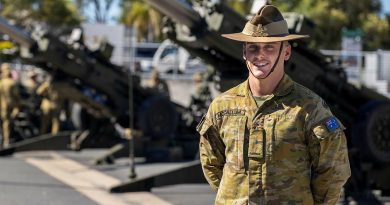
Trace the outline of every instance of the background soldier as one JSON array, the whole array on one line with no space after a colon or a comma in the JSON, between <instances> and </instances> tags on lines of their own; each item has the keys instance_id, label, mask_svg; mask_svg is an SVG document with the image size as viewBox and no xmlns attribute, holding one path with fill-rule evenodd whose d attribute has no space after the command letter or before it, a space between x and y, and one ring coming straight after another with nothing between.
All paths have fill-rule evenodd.
<instances>
[{"instance_id":1,"label":"background soldier","mask_svg":"<svg viewBox=\"0 0 390 205\"><path fill-rule=\"evenodd\" d=\"M41 134L48 133L49 126L51 123L51 129L50 131L53 135L59 132L60 126L60 115L63 108L65 104L65 100L61 94L61 89L64 89L64 81L63 83L57 73L53 77L48 79L39 86L36 91L37 95L42 97L41 105L40 107L42 112L41 123Z\"/></svg>"},{"instance_id":2,"label":"background soldier","mask_svg":"<svg viewBox=\"0 0 390 205\"><path fill-rule=\"evenodd\" d=\"M26 89L26 90L31 97L34 97L32 96L36 95L36 91L39 85L38 79L38 73L33 70L29 70L27 73L27 78L25 82L24 81L24 85Z\"/></svg>"},{"instance_id":3,"label":"background soldier","mask_svg":"<svg viewBox=\"0 0 390 205\"><path fill-rule=\"evenodd\" d=\"M195 89L195 93L191 96L191 101L190 106L192 113L195 118L195 120L198 124L203 115L207 112L208 107L211 103L212 99L211 93L206 80L204 80L204 78L200 72L196 72L192 77Z\"/></svg>"},{"instance_id":4,"label":"background soldier","mask_svg":"<svg viewBox=\"0 0 390 205\"><path fill-rule=\"evenodd\" d=\"M230 39L243 42L243 57L246 63L249 73L246 81L217 97L211 104L207 114L197 128L201 136L200 143L200 158L205 177L213 189L217 191L216 204L303 204L307 205L320 204L335 205L340 197L341 189L351 174L349 165L347 145L343 125L334 116L321 98L310 90L294 82L284 71L284 64L291 56L292 48L288 41L308 37L303 35L289 34L287 23L278 9L271 5L264 5L245 26L241 33L228 34L222 35Z\"/></svg>"},{"instance_id":5,"label":"background soldier","mask_svg":"<svg viewBox=\"0 0 390 205\"><path fill-rule=\"evenodd\" d=\"M2 129L3 141L2 145L4 148L9 146L9 142L10 138L12 124L19 111L20 97L19 86L16 81L11 78L11 74L10 65L7 63L3 63L1 67L0 93L0 103L1 111Z\"/></svg>"},{"instance_id":6,"label":"background soldier","mask_svg":"<svg viewBox=\"0 0 390 205\"><path fill-rule=\"evenodd\" d=\"M160 78L158 71L154 68L153 69L151 72L151 75L150 79L148 83L148 87L154 90L155 92L160 93L160 94L169 98L170 96L170 94L169 89L167 84L164 80Z\"/></svg>"}]
</instances>

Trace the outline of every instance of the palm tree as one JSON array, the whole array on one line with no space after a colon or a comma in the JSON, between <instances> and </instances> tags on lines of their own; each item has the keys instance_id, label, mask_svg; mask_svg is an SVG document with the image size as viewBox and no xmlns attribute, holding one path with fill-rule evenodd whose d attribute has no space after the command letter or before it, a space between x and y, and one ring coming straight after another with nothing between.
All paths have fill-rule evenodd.
<instances>
[{"instance_id":1,"label":"palm tree","mask_svg":"<svg viewBox=\"0 0 390 205\"><path fill-rule=\"evenodd\" d=\"M57 27L60 26L72 26L80 24L81 17L77 13L76 9L72 3L66 0L58 0L54 1L50 0L1 0L1 9L0 14L3 16L16 22L17 24L28 25L35 22L46 22L48 25Z\"/></svg>"},{"instance_id":2,"label":"palm tree","mask_svg":"<svg viewBox=\"0 0 390 205\"><path fill-rule=\"evenodd\" d=\"M234 10L243 15L247 15L249 12L250 11L253 0L225 0L225 3L231 7Z\"/></svg>"},{"instance_id":3,"label":"palm tree","mask_svg":"<svg viewBox=\"0 0 390 205\"><path fill-rule=\"evenodd\" d=\"M151 8L148 4L143 1L139 0L123 0L122 7L122 14L119 20L126 25L133 27L137 29L137 39L140 41L152 41L155 39L161 39L161 27L162 15L155 10Z\"/></svg>"}]
</instances>

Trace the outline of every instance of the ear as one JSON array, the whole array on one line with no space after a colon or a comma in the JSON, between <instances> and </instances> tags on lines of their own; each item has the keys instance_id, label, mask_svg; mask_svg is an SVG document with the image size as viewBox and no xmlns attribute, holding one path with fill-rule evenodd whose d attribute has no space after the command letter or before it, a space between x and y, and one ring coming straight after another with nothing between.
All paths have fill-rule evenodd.
<instances>
[{"instance_id":1,"label":"ear","mask_svg":"<svg viewBox=\"0 0 390 205\"><path fill-rule=\"evenodd\" d=\"M292 51L291 46L288 42L285 43L284 56L284 61L288 61L290 59Z\"/></svg>"}]
</instances>

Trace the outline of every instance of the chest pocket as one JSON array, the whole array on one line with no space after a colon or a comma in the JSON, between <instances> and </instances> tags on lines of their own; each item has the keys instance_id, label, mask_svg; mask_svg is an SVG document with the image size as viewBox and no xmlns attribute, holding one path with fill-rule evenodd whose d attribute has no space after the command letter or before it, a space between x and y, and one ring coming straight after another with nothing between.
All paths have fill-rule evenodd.
<instances>
[{"instance_id":1,"label":"chest pocket","mask_svg":"<svg viewBox=\"0 0 390 205\"><path fill-rule=\"evenodd\" d=\"M303 123L301 123L293 116L286 115L281 117L276 120L274 129L275 136L273 136L272 145L272 149L271 158L275 160L284 160L288 158L293 159L295 155L298 158L305 155L307 150L305 140L303 128Z\"/></svg>"},{"instance_id":2,"label":"chest pocket","mask_svg":"<svg viewBox=\"0 0 390 205\"><path fill-rule=\"evenodd\" d=\"M244 114L239 116L230 116L225 119L221 131L220 129L220 134L223 138L226 147L225 151L226 161L226 165L232 170L238 172L244 172L244 144L246 132L246 128L247 118Z\"/></svg>"}]
</instances>

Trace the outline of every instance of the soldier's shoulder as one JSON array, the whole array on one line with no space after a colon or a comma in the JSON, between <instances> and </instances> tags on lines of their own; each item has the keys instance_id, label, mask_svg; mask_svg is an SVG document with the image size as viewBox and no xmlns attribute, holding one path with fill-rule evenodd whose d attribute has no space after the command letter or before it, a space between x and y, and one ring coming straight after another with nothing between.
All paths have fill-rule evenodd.
<instances>
[{"instance_id":1,"label":"soldier's shoulder","mask_svg":"<svg viewBox=\"0 0 390 205\"><path fill-rule=\"evenodd\" d=\"M15 80L14 80L10 78L7 78L2 80L2 84L6 87L11 87L18 84L17 83Z\"/></svg>"},{"instance_id":2,"label":"soldier's shoulder","mask_svg":"<svg viewBox=\"0 0 390 205\"><path fill-rule=\"evenodd\" d=\"M322 122L326 122L328 120L336 119L331 111L329 106L327 104L319 95L315 93L311 90L297 83L296 84L296 95L300 97L299 98L303 99L305 103L302 107L306 112L304 112L308 114L308 127L311 127L313 125L318 124Z\"/></svg>"},{"instance_id":3,"label":"soldier's shoulder","mask_svg":"<svg viewBox=\"0 0 390 205\"><path fill-rule=\"evenodd\" d=\"M295 97L303 100L307 102L317 103L322 101L322 98L317 94L313 91L306 87L300 84L295 82L294 85L294 93Z\"/></svg>"},{"instance_id":4,"label":"soldier's shoulder","mask_svg":"<svg viewBox=\"0 0 390 205\"><path fill-rule=\"evenodd\" d=\"M301 107L307 111L307 113L330 113L330 109L324 99L323 99L317 94L311 90L304 86L297 83L295 83L294 96L295 99L299 99L301 103Z\"/></svg>"},{"instance_id":5,"label":"soldier's shoulder","mask_svg":"<svg viewBox=\"0 0 390 205\"><path fill-rule=\"evenodd\" d=\"M215 103L225 103L230 101L234 101L238 98L240 97L240 93L239 86L236 86L218 95L213 101Z\"/></svg>"},{"instance_id":6,"label":"soldier's shoulder","mask_svg":"<svg viewBox=\"0 0 390 205\"><path fill-rule=\"evenodd\" d=\"M233 107L238 103L238 99L241 97L242 97L239 93L238 85L216 96L213 100L210 105L210 108L215 112L216 112L223 110L231 108L229 107Z\"/></svg>"}]
</instances>

